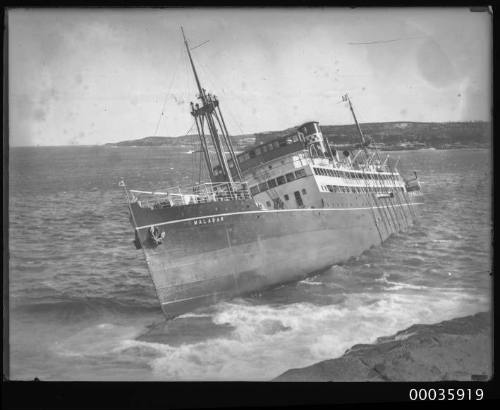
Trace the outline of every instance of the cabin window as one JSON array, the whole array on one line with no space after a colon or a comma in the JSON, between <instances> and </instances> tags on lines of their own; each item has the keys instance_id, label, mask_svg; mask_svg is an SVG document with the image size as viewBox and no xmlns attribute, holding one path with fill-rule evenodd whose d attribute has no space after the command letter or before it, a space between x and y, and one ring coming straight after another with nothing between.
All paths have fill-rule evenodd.
<instances>
[{"instance_id":1,"label":"cabin window","mask_svg":"<svg viewBox=\"0 0 500 410\"><path fill-rule=\"evenodd\" d=\"M287 145L287 141L286 139L282 139L280 140L279 141L279 147L283 147Z\"/></svg>"},{"instance_id":2,"label":"cabin window","mask_svg":"<svg viewBox=\"0 0 500 410\"><path fill-rule=\"evenodd\" d=\"M254 158L256 155L255 150L254 152L253 150L249 152L249 156L250 158Z\"/></svg>"},{"instance_id":3,"label":"cabin window","mask_svg":"<svg viewBox=\"0 0 500 410\"><path fill-rule=\"evenodd\" d=\"M266 201L266 205L269 209L272 205L270 201Z\"/></svg>"},{"instance_id":4,"label":"cabin window","mask_svg":"<svg viewBox=\"0 0 500 410\"><path fill-rule=\"evenodd\" d=\"M304 205L302 198L299 191L295 191L294 194L296 202L299 208L302 208Z\"/></svg>"},{"instance_id":5,"label":"cabin window","mask_svg":"<svg viewBox=\"0 0 500 410\"><path fill-rule=\"evenodd\" d=\"M259 187L260 192L263 192L267 190L268 189L267 184L267 182L263 182L258 185L258 189Z\"/></svg>"},{"instance_id":6,"label":"cabin window","mask_svg":"<svg viewBox=\"0 0 500 410\"><path fill-rule=\"evenodd\" d=\"M333 187L332 185L328 185L328 189L330 192L334 192Z\"/></svg>"},{"instance_id":7,"label":"cabin window","mask_svg":"<svg viewBox=\"0 0 500 410\"><path fill-rule=\"evenodd\" d=\"M302 193L303 195L307 194L307 192L305 188L302 189Z\"/></svg>"},{"instance_id":8,"label":"cabin window","mask_svg":"<svg viewBox=\"0 0 500 410\"><path fill-rule=\"evenodd\" d=\"M275 179L272 179L267 181L268 186L270 189L276 187L277 185L277 183Z\"/></svg>"},{"instance_id":9,"label":"cabin window","mask_svg":"<svg viewBox=\"0 0 500 410\"><path fill-rule=\"evenodd\" d=\"M318 175L319 175L319 169L317 168L313 168L315 174Z\"/></svg>"},{"instance_id":10,"label":"cabin window","mask_svg":"<svg viewBox=\"0 0 500 410\"><path fill-rule=\"evenodd\" d=\"M258 155L261 155L261 148L257 148L255 149L255 153L258 157Z\"/></svg>"},{"instance_id":11,"label":"cabin window","mask_svg":"<svg viewBox=\"0 0 500 410\"><path fill-rule=\"evenodd\" d=\"M305 169L302 169L295 171L295 175L297 179L300 178L301 178L306 176Z\"/></svg>"},{"instance_id":12,"label":"cabin window","mask_svg":"<svg viewBox=\"0 0 500 410\"><path fill-rule=\"evenodd\" d=\"M295 180L295 176L293 172L286 174L286 178L287 182L293 182L291 181Z\"/></svg>"},{"instance_id":13,"label":"cabin window","mask_svg":"<svg viewBox=\"0 0 500 410\"><path fill-rule=\"evenodd\" d=\"M278 148L280 147L280 143L279 141L275 141L272 143L274 148Z\"/></svg>"},{"instance_id":14,"label":"cabin window","mask_svg":"<svg viewBox=\"0 0 500 410\"><path fill-rule=\"evenodd\" d=\"M272 151L274 148L273 149L273 144L271 143L266 145L268 146L267 147L268 151Z\"/></svg>"},{"instance_id":15,"label":"cabin window","mask_svg":"<svg viewBox=\"0 0 500 410\"><path fill-rule=\"evenodd\" d=\"M298 134L297 136L296 134L292 136L292 140L294 143L299 141L299 139Z\"/></svg>"},{"instance_id":16,"label":"cabin window","mask_svg":"<svg viewBox=\"0 0 500 410\"><path fill-rule=\"evenodd\" d=\"M241 157L240 156L242 162L244 162L248 160L250 158L248 153L243 154Z\"/></svg>"},{"instance_id":17,"label":"cabin window","mask_svg":"<svg viewBox=\"0 0 500 410\"><path fill-rule=\"evenodd\" d=\"M285 193L284 198L287 202L289 200L289 196L290 195L286 194Z\"/></svg>"},{"instance_id":18,"label":"cabin window","mask_svg":"<svg viewBox=\"0 0 500 410\"><path fill-rule=\"evenodd\" d=\"M267 146L265 145L263 146L262 147L262 151L263 153L267 152Z\"/></svg>"},{"instance_id":19,"label":"cabin window","mask_svg":"<svg viewBox=\"0 0 500 410\"><path fill-rule=\"evenodd\" d=\"M276 178L277 184L280 185L285 184L286 182L286 180L284 176L280 176Z\"/></svg>"},{"instance_id":20,"label":"cabin window","mask_svg":"<svg viewBox=\"0 0 500 410\"><path fill-rule=\"evenodd\" d=\"M259 189L258 186L252 186L250 189L250 191L252 195L252 196L257 194L259 193Z\"/></svg>"}]
</instances>

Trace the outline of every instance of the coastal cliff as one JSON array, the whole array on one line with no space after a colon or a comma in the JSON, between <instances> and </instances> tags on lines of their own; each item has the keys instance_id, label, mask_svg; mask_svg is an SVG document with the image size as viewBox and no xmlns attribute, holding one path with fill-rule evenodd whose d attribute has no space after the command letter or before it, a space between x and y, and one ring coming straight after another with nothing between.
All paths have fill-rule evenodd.
<instances>
[{"instance_id":1,"label":"coastal cliff","mask_svg":"<svg viewBox=\"0 0 500 410\"><path fill-rule=\"evenodd\" d=\"M430 123L414 122L397 122L365 123L361 124L365 136L373 141L380 150L402 150L431 148L438 149L461 148L489 148L491 144L491 123L483 121ZM321 128L324 136L337 148L348 148L359 142L359 135L355 125L322 125ZM193 135L171 137L157 136L105 144L109 146L192 146L198 137ZM244 150L255 144L265 143L273 139L287 135L293 132L296 128L290 128L285 130L262 132L253 134L233 135L230 138L235 150Z\"/></svg>"},{"instance_id":2,"label":"coastal cliff","mask_svg":"<svg viewBox=\"0 0 500 410\"><path fill-rule=\"evenodd\" d=\"M349 349L339 358L324 361L302 368L289 370L277 377L274 381L422 381L457 380L467 381L474 380L488 380L492 375L492 345L491 312L482 312L477 314L429 325L416 324L391 336L379 338L375 343L356 345Z\"/></svg>"}]
</instances>

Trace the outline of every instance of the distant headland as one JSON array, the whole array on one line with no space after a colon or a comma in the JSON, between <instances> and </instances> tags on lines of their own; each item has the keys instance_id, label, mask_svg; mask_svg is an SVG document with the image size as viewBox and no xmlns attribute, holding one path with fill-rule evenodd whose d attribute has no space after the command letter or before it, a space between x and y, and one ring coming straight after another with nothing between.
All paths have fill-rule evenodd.
<instances>
[{"instance_id":1,"label":"distant headland","mask_svg":"<svg viewBox=\"0 0 500 410\"><path fill-rule=\"evenodd\" d=\"M366 123L361 124L365 136L372 139L375 146L382 150L404 150L433 148L438 149L463 148L491 148L491 123L484 121L456 122L406 122L400 121L396 122ZM359 137L355 125L321 125L322 132L331 144L341 148L351 146L359 141ZM175 137L153 136L133 140L104 144L108 146L192 146L193 135ZM280 131L272 131L250 134L234 135L230 137L236 150L243 150L258 143L263 143L269 140L292 133L295 127Z\"/></svg>"}]
</instances>

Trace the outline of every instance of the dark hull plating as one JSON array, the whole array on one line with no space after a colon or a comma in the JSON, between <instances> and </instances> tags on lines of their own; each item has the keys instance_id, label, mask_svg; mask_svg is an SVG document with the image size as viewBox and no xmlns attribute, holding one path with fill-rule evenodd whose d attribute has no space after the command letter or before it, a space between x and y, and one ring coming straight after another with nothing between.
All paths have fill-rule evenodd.
<instances>
[{"instance_id":1,"label":"dark hull plating","mask_svg":"<svg viewBox=\"0 0 500 410\"><path fill-rule=\"evenodd\" d=\"M138 227L137 231L162 308L167 317L172 317L185 313L203 305L214 303L220 300L260 290L267 287L303 278L309 274L359 255L374 245L378 245L394 232L404 230L414 222L418 205L382 203L377 208L367 207L273 210L260 210L252 200L241 200L151 210L141 208L136 204L131 205ZM162 243L156 244L149 233L152 225L165 234Z\"/></svg>"}]
</instances>

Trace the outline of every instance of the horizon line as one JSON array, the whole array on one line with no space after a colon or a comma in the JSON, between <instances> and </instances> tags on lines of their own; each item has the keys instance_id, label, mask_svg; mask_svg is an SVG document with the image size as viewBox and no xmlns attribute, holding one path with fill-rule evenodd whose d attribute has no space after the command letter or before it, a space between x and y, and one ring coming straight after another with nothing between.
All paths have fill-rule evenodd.
<instances>
[{"instance_id":1,"label":"horizon line","mask_svg":"<svg viewBox=\"0 0 500 410\"><path fill-rule=\"evenodd\" d=\"M195 136L198 134L194 133L195 134L187 134L175 136L155 135L148 135L130 139L126 139L115 142L107 142L91 144L70 144L48 145L41 144L21 145L14 145L8 144L9 148L36 147L72 147L76 146L83 147L104 146L108 144L115 144L128 141L141 140L145 138L180 138L190 136ZM406 121L402 120L396 120L394 121L388 121L374 122L372 121L359 123L360 125L367 124L384 124L405 123L428 124L466 123L471 123L478 122L491 123L491 120L473 120L451 121L416 121L410 120ZM240 134L231 134L230 136L236 137L244 135L252 135L286 131L297 126L293 126L284 129L276 130L270 130ZM328 124L322 125L323 127L332 126L355 126L354 122L345 124Z\"/></svg>"}]
</instances>

